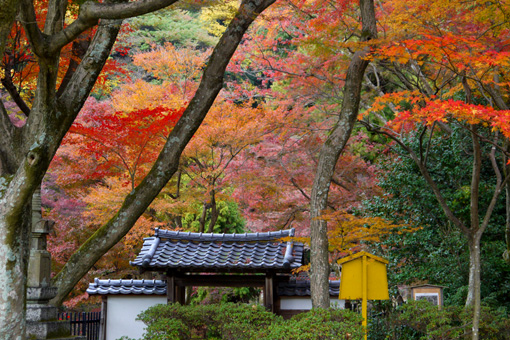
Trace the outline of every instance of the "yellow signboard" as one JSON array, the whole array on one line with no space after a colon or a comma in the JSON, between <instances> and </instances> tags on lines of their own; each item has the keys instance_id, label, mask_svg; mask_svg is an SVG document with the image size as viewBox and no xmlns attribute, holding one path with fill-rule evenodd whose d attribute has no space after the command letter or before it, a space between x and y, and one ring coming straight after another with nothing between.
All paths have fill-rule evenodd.
<instances>
[{"instance_id":1,"label":"yellow signboard","mask_svg":"<svg viewBox=\"0 0 510 340\"><path fill-rule=\"evenodd\" d=\"M384 300L389 299L386 266L388 261L384 259L365 252L361 252L339 260L339 264L342 264L342 276L340 286L340 292L339 299L352 300L363 298L363 258L366 257L366 268L367 300Z\"/></svg>"},{"instance_id":2,"label":"yellow signboard","mask_svg":"<svg viewBox=\"0 0 510 340\"><path fill-rule=\"evenodd\" d=\"M367 300L380 300L389 299L386 266L388 261L384 259L363 251L337 261L342 265L342 272L341 277L339 299L353 300L358 299L362 299L362 306L363 326L367 330ZM365 340L367 339L367 331L365 334Z\"/></svg>"}]
</instances>

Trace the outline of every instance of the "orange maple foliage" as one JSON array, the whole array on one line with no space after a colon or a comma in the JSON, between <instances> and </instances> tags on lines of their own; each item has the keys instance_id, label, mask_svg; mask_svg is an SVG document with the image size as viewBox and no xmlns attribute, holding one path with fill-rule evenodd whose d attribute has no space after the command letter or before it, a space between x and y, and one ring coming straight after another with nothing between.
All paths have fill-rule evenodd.
<instances>
[{"instance_id":1,"label":"orange maple foliage","mask_svg":"<svg viewBox=\"0 0 510 340\"><path fill-rule=\"evenodd\" d=\"M210 50L201 51L193 47L179 48L178 50L174 45L167 43L163 47L159 47L149 52L141 53L134 56L133 63L151 73L156 78L163 81L163 87L173 86L174 94L179 95L181 101L188 101L195 92L199 82L205 62L210 54Z\"/></svg>"}]
</instances>

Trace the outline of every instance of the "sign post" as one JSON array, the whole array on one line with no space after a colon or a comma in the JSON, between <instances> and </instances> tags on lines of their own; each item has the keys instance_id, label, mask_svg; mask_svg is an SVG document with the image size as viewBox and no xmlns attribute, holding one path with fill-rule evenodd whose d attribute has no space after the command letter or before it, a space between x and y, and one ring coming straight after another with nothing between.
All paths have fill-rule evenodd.
<instances>
[{"instance_id":1,"label":"sign post","mask_svg":"<svg viewBox=\"0 0 510 340\"><path fill-rule=\"evenodd\" d=\"M362 299L362 307L363 325L366 331L365 336L367 340L367 318L368 320L367 306L368 300L385 300L389 299L386 268L387 260L363 251L337 261L342 265L342 275L340 285L339 299L349 300Z\"/></svg>"}]
</instances>

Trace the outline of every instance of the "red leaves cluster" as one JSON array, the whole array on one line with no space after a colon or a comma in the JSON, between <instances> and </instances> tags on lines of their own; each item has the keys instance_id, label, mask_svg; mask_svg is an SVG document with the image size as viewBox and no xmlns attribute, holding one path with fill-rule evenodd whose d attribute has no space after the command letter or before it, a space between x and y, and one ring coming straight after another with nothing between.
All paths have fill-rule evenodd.
<instances>
[{"instance_id":1,"label":"red leaves cluster","mask_svg":"<svg viewBox=\"0 0 510 340\"><path fill-rule=\"evenodd\" d=\"M69 136L64 140L64 144L79 144L80 148L78 152L84 157L94 156L97 166L95 171L86 175L90 178L100 178L107 175L116 175L126 177L127 183L135 186L138 180L144 176L149 166L156 158L170 131L182 115L183 110L174 110L159 106L153 109L146 108L132 111L128 113L121 112L103 111L109 107L100 106L100 110L84 110L89 115L82 115L78 121L71 127Z\"/></svg>"}]
</instances>

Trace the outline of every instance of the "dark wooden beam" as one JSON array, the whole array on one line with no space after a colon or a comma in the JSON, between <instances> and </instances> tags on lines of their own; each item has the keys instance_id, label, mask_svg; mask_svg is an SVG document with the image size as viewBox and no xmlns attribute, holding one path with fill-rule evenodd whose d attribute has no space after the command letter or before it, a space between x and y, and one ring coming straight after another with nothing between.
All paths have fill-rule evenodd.
<instances>
[{"instance_id":1,"label":"dark wooden beam","mask_svg":"<svg viewBox=\"0 0 510 340\"><path fill-rule=\"evenodd\" d=\"M166 278L167 284L167 303L169 304L174 303L176 302L175 289L175 276L170 274L167 274L167 280Z\"/></svg>"},{"instance_id":2,"label":"dark wooden beam","mask_svg":"<svg viewBox=\"0 0 510 340\"><path fill-rule=\"evenodd\" d=\"M275 290L274 292L275 284L274 275L268 274L267 273L265 277L264 292L264 304L267 310L273 312L274 314L275 308Z\"/></svg>"},{"instance_id":3,"label":"dark wooden beam","mask_svg":"<svg viewBox=\"0 0 510 340\"><path fill-rule=\"evenodd\" d=\"M185 305L185 287L181 286L175 285L175 294L176 300L179 304L184 305Z\"/></svg>"}]
</instances>

